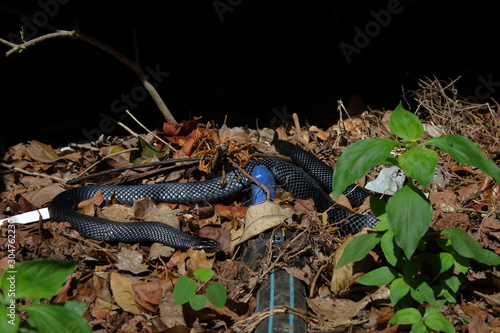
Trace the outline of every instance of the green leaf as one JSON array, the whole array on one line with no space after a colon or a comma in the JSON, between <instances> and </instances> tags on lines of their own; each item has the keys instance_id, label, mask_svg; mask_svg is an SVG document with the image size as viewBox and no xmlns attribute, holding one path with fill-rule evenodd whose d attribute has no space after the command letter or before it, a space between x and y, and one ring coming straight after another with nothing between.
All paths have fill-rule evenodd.
<instances>
[{"instance_id":1,"label":"green leaf","mask_svg":"<svg viewBox=\"0 0 500 333\"><path fill-rule=\"evenodd\" d=\"M216 282L211 284L206 288L206 294L208 298L209 301L215 306L220 308L224 307L225 304L227 299L227 296L225 286L220 283Z\"/></svg>"},{"instance_id":2,"label":"green leaf","mask_svg":"<svg viewBox=\"0 0 500 333\"><path fill-rule=\"evenodd\" d=\"M427 282L423 281L419 278L417 279L410 279L409 284L411 287L410 291L411 295L415 300L421 304L426 303L432 304L436 301L434 291Z\"/></svg>"},{"instance_id":3,"label":"green leaf","mask_svg":"<svg viewBox=\"0 0 500 333\"><path fill-rule=\"evenodd\" d=\"M383 266L367 273L356 279L356 282L365 285L377 286L386 285L390 284L398 275L398 272L394 269L387 266Z\"/></svg>"},{"instance_id":4,"label":"green leaf","mask_svg":"<svg viewBox=\"0 0 500 333\"><path fill-rule=\"evenodd\" d=\"M2 292L7 295L11 280L16 285L15 294L12 298L18 299L25 298L48 298L54 296L70 274L74 272L77 262L75 261L48 259L29 261L18 263L13 270L5 270L1 277L2 281Z\"/></svg>"},{"instance_id":5,"label":"green leaf","mask_svg":"<svg viewBox=\"0 0 500 333\"><path fill-rule=\"evenodd\" d=\"M415 324L421 321L422 317L420 313L417 309L413 308L405 308L407 309L402 309L396 312L392 318L390 319L389 323L393 324L410 325Z\"/></svg>"},{"instance_id":6,"label":"green leaf","mask_svg":"<svg viewBox=\"0 0 500 333\"><path fill-rule=\"evenodd\" d=\"M161 159L168 153L170 147L165 146L161 149L158 147L148 143L141 137L137 135L138 145L139 151L131 153L131 162L134 164L140 164L145 160L150 159L154 157Z\"/></svg>"},{"instance_id":7,"label":"green leaf","mask_svg":"<svg viewBox=\"0 0 500 333\"><path fill-rule=\"evenodd\" d=\"M455 251L459 254L464 257L473 259L480 263L490 266L495 266L500 265L500 256L491 251L482 248L481 244L468 235L466 231L456 228L448 228L441 231L440 230L440 234L446 236L451 240L451 244Z\"/></svg>"},{"instance_id":8,"label":"green leaf","mask_svg":"<svg viewBox=\"0 0 500 333\"><path fill-rule=\"evenodd\" d=\"M403 170L406 175L416 180L422 187L427 188L434 177L435 171L439 157L436 151L425 148L416 147L410 149L401 155L399 159L399 165Z\"/></svg>"},{"instance_id":9,"label":"green leaf","mask_svg":"<svg viewBox=\"0 0 500 333\"><path fill-rule=\"evenodd\" d=\"M15 310L16 309L9 309L4 306L0 306L0 332L7 333L14 333L18 331L20 323L20 319Z\"/></svg>"},{"instance_id":10,"label":"green leaf","mask_svg":"<svg viewBox=\"0 0 500 333\"><path fill-rule=\"evenodd\" d=\"M176 305L181 305L189 302L191 298L195 293L197 289L197 283L192 279L187 276L181 276L176 282L174 288L173 294L174 296L174 300Z\"/></svg>"},{"instance_id":11,"label":"green leaf","mask_svg":"<svg viewBox=\"0 0 500 333\"><path fill-rule=\"evenodd\" d=\"M449 288L451 292L456 293L461 285L462 283L462 282L458 276L454 275L450 275L450 276L443 280L444 284Z\"/></svg>"},{"instance_id":12,"label":"green leaf","mask_svg":"<svg viewBox=\"0 0 500 333\"><path fill-rule=\"evenodd\" d=\"M405 279L400 277L395 279L394 279L390 285L390 297L392 305L395 306L399 301L400 300L409 293L411 288L404 280Z\"/></svg>"},{"instance_id":13,"label":"green leaf","mask_svg":"<svg viewBox=\"0 0 500 333\"><path fill-rule=\"evenodd\" d=\"M420 321L412 325L411 330L410 328L410 333L427 333L427 328L423 322L424 321Z\"/></svg>"},{"instance_id":14,"label":"green leaf","mask_svg":"<svg viewBox=\"0 0 500 333\"><path fill-rule=\"evenodd\" d=\"M445 272L453 266L455 260L454 259L452 254L445 252L440 252L438 256L439 256L439 261L440 265L439 266L439 270L437 273L438 275L443 273Z\"/></svg>"},{"instance_id":15,"label":"green leaf","mask_svg":"<svg viewBox=\"0 0 500 333\"><path fill-rule=\"evenodd\" d=\"M193 275L199 279L204 282L208 282L209 281L213 278L214 275L214 271L212 269L206 268L199 268L194 271Z\"/></svg>"},{"instance_id":16,"label":"green leaf","mask_svg":"<svg viewBox=\"0 0 500 333\"><path fill-rule=\"evenodd\" d=\"M192 296L189 301L189 303L193 310L198 311L205 307L207 301L207 297L204 295L192 295Z\"/></svg>"},{"instance_id":17,"label":"green leaf","mask_svg":"<svg viewBox=\"0 0 500 333\"><path fill-rule=\"evenodd\" d=\"M419 140L424 133L424 129L422 124L416 115L404 109L401 101L391 114L389 119L389 123L390 131L397 136L408 142Z\"/></svg>"},{"instance_id":18,"label":"green leaf","mask_svg":"<svg viewBox=\"0 0 500 333\"><path fill-rule=\"evenodd\" d=\"M38 332L44 333L63 332L74 332L91 333L92 331L87 321L81 316L74 311L67 309L60 305L47 304L43 305L36 305L21 307L20 309L25 311L28 315L28 322L31 326L36 327Z\"/></svg>"},{"instance_id":19,"label":"green leaf","mask_svg":"<svg viewBox=\"0 0 500 333\"><path fill-rule=\"evenodd\" d=\"M454 258L454 264L457 269L463 274L466 274L468 271L470 267L470 259L463 256L454 251L452 254Z\"/></svg>"},{"instance_id":20,"label":"green leaf","mask_svg":"<svg viewBox=\"0 0 500 333\"><path fill-rule=\"evenodd\" d=\"M374 215L380 218L386 213L386 208L387 202L383 200L377 198L377 197L373 195L371 196L370 197L370 207Z\"/></svg>"},{"instance_id":21,"label":"green leaf","mask_svg":"<svg viewBox=\"0 0 500 333\"><path fill-rule=\"evenodd\" d=\"M436 243L445 251L449 253L453 256L454 262L455 267L463 274L467 273L470 266L470 259L463 256L457 253L454 249L451 244L451 240L449 239L438 239L440 238L436 239Z\"/></svg>"},{"instance_id":22,"label":"green leaf","mask_svg":"<svg viewBox=\"0 0 500 333\"><path fill-rule=\"evenodd\" d=\"M401 249L395 242L394 237L394 233L389 229L383 234L381 241L381 248L388 263L395 267L399 260L403 260Z\"/></svg>"},{"instance_id":23,"label":"green leaf","mask_svg":"<svg viewBox=\"0 0 500 333\"><path fill-rule=\"evenodd\" d=\"M465 275L455 276L457 275L450 275L444 277L439 284L433 287L438 298L439 297L443 297L449 302L455 303L456 301L457 292L459 288L463 283L465 279Z\"/></svg>"},{"instance_id":24,"label":"green leaf","mask_svg":"<svg viewBox=\"0 0 500 333\"><path fill-rule=\"evenodd\" d=\"M387 219L390 229L394 232L396 244L402 249L407 259L412 257L421 239L428 230L432 216L432 205L419 189L408 183L394 194L388 201L387 206Z\"/></svg>"},{"instance_id":25,"label":"green leaf","mask_svg":"<svg viewBox=\"0 0 500 333\"><path fill-rule=\"evenodd\" d=\"M346 264L356 262L362 259L379 243L380 243L381 237L378 233L367 233L369 234L360 235L353 238L346 246L343 253L341 258L336 265L338 269Z\"/></svg>"},{"instance_id":26,"label":"green leaf","mask_svg":"<svg viewBox=\"0 0 500 333\"><path fill-rule=\"evenodd\" d=\"M374 230L377 231L381 232L389 230L389 227L387 221L385 213L384 215L378 216L378 217L380 220L378 224L374 227Z\"/></svg>"},{"instance_id":27,"label":"green leaf","mask_svg":"<svg viewBox=\"0 0 500 333\"><path fill-rule=\"evenodd\" d=\"M432 145L444 151L454 157L459 163L468 164L480 168L485 173L489 175L495 179L496 183L500 184L500 168L491 160L486 158L479 146L466 137L454 135L443 136L434 138L422 143L422 145Z\"/></svg>"},{"instance_id":28,"label":"green leaf","mask_svg":"<svg viewBox=\"0 0 500 333\"><path fill-rule=\"evenodd\" d=\"M452 333L456 332L454 327L447 318L440 314L432 314L427 316L424 315L424 319L423 320L425 325L429 328L433 330L448 333Z\"/></svg>"},{"instance_id":29,"label":"green leaf","mask_svg":"<svg viewBox=\"0 0 500 333\"><path fill-rule=\"evenodd\" d=\"M389 139L375 138L358 141L350 145L340 157L334 170L333 179L332 196L335 197L341 194L347 186L353 183L361 178L374 166L386 163L392 149L399 145L399 143Z\"/></svg>"},{"instance_id":30,"label":"green leaf","mask_svg":"<svg viewBox=\"0 0 500 333\"><path fill-rule=\"evenodd\" d=\"M419 258L428 263L432 266L434 275L438 276L448 270L452 267L454 263L454 259L452 254L448 252L439 252L437 257L435 253L423 253L419 254Z\"/></svg>"}]
</instances>

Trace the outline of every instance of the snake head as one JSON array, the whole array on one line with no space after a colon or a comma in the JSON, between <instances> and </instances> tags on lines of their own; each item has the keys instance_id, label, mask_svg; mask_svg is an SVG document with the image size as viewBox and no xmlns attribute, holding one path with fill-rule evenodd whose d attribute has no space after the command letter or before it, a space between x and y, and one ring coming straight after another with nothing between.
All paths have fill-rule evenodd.
<instances>
[{"instance_id":1,"label":"snake head","mask_svg":"<svg viewBox=\"0 0 500 333\"><path fill-rule=\"evenodd\" d=\"M197 241L192 247L193 249L200 250L204 250L207 252L212 253L216 252L221 248L221 244L218 242L212 239L208 238L200 237Z\"/></svg>"}]
</instances>

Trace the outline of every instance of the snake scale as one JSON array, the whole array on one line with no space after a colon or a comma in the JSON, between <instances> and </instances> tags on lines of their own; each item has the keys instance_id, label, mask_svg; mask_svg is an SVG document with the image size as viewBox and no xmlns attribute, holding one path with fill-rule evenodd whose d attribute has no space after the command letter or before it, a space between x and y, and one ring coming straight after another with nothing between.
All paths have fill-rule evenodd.
<instances>
[{"instance_id":1,"label":"snake scale","mask_svg":"<svg viewBox=\"0 0 500 333\"><path fill-rule=\"evenodd\" d=\"M220 177L204 181L187 183L165 183L149 185L95 185L72 188L57 195L48 206L50 216L53 221L66 221L83 236L106 241L135 242L158 242L178 249L203 249L209 252L215 252L220 248L220 244L214 240L191 235L160 222L121 222L80 214L73 209L80 202L91 198L101 191L106 201L114 197L121 204L132 205L135 199L148 198L156 202L185 203L200 203L213 202L231 197L251 185L252 181L239 170L234 170L225 175L226 180L222 186ZM337 223L342 230L348 233L355 233L366 227L374 227L379 221L375 216L355 214L349 209L334 203L328 194L331 188L333 171L331 167L324 163L312 154L287 141L277 140L273 144L279 152L290 157L295 164L274 158L264 158L251 161L245 169L249 174L256 165L263 165L271 171L277 182L298 199L313 199L317 210L321 212L327 211L328 219L331 223ZM344 192L354 206L358 205L370 194L358 186L351 185Z\"/></svg>"}]
</instances>

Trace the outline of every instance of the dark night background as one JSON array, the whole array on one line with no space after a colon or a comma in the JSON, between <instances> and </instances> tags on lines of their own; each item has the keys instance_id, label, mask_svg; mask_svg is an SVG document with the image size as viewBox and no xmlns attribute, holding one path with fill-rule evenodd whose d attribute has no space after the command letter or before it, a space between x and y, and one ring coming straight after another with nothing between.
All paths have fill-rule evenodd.
<instances>
[{"instance_id":1,"label":"dark night background","mask_svg":"<svg viewBox=\"0 0 500 333\"><path fill-rule=\"evenodd\" d=\"M227 114L227 125L257 127L269 126L273 116L287 120L287 115L295 111L303 122L325 127L335 122L337 100L341 99L346 103L351 95L360 93L370 108L391 109L399 102L403 90L415 89L417 80L427 75L442 79L464 77L456 84L462 96L497 97L500 90L500 75L496 69L498 34L497 8L493 2L419 1L277 1L226 0L214 1L144 1L138 2L58 0L24 1L0 1L0 38L8 39L9 34L18 33L25 20L5 9L10 8L31 15L51 12L48 24L64 30L71 30L75 21L82 31L133 57L134 33L135 29L140 61L143 67L157 68L170 74L156 87L178 122L202 115L204 121L214 120L220 126ZM18 54L0 58L2 109L1 143L3 148L15 143L35 139L58 146L97 137L102 113L118 119L124 114L111 109L113 101L132 91L140 82L131 70L104 52L81 41L59 39L41 43ZM338 45L343 42L355 46L355 27L363 30L371 22L380 29L349 63ZM152 129L161 127L163 117L149 97L130 111ZM384 27L376 22L373 13L397 5L398 11ZM125 117L122 121L137 131L142 131L131 119ZM124 135L123 130L106 129L108 135ZM480 85L489 78L495 83L486 88ZM37 27L38 35L49 32L42 27ZM0 44L3 54L10 49Z\"/></svg>"}]
</instances>

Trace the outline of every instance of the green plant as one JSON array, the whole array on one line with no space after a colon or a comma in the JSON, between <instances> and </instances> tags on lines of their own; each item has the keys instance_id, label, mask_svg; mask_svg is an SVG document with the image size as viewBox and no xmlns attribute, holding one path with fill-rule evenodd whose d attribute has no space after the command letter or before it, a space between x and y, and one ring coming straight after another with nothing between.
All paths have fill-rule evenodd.
<instances>
[{"instance_id":1,"label":"green plant","mask_svg":"<svg viewBox=\"0 0 500 333\"><path fill-rule=\"evenodd\" d=\"M207 283L214 277L214 270L207 268L199 268L192 273L198 281L197 281L187 276L181 276L175 284L173 293L175 302L178 306L189 302L190 306L196 311L205 307L207 300L213 305L221 308L225 305L227 297L225 288L220 282L214 282L207 285ZM198 293L204 288L206 295Z\"/></svg>"},{"instance_id":2,"label":"green plant","mask_svg":"<svg viewBox=\"0 0 500 333\"><path fill-rule=\"evenodd\" d=\"M342 193L346 186L356 181L373 167L382 164L393 164L399 166L407 176L407 183L386 202L372 197L371 202L372 211L381 219L374 232L355 237L346 247L342 256L337 265L339 267L362 259L378 245L388 264L367 273L356 280L359 284L372 285L390 285L390 297L392 304L400 308L389 323L412 324L412 332L440 331L455 332L454 327L440 312L446 302L456 302L455 296L469 268L471 259L483 264L494 266L500 264L500 256L485 249L464 231L453 227L436 232L429 228L432 216L432 205L420 188L427 188L432 181L439 157L436 151L425 146L432 146L441 150L455 158L460 163L469 164L479 168L500 184L500 170L494 162L486 158L479 147L469 139L454 135L447 135L420 142L424 131L422 124L416 116L403 108L401 102L390 116L389 122L390 130L401 141L379 138L358 141L349 146L339 159L333 177L333 196ZM405 152L397 158L391 156L391 151L398 146L405 148ZM424 306L419 309L410 308L415 301Z\"/></svg>"},{"instance_id":3,"label":"green plant","mask_svg":"<svg viewBox=\"0 0 500 333\"><path fill-rule=\"evenodd\" d=\"M46 332L50 333L57 332L92 332L89 324L82 316L87 306L85 302L69 301L62 304L44 304L44 299L54 296L69 276L75 269L76 261L64 261L49 259L39 260L22 262L7 268L0 277L0 287L1 291L0 298L0 332ZM18 306L17 303L22 299L31 300L31 305ZM21 323L19 312L25 312L28 316L25 322Z\"/></svg>"}]
</instances>

